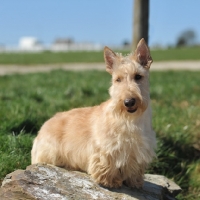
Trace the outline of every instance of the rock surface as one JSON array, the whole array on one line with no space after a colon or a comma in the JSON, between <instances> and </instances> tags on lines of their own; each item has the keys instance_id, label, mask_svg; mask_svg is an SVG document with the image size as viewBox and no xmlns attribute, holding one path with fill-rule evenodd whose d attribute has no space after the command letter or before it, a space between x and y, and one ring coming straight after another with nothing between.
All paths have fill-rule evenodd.
<instances>
[{"instance_id":1,"label":"rock surface","mask_svg":"<svg viewBox=\"0 0 200 200\"><path fill-rule=\"evenodd\" d=\"M26 170L18 170L11 173L6 176L4 180L0 189L0 199L3 200L72 200L70 199L78 200L102 199L113 200L173 200L177 194L181 191L181 188L173 182L169 180L163 176L146 174L145 177L145 182L143 188L139 190L137 189L131 189L124 186L119 189L108 189L101 187L97 184L93 182L92 178L87 174L75 171L70 171L50 165L40 164L28 166Z\"/></svg>"}]
</instances>

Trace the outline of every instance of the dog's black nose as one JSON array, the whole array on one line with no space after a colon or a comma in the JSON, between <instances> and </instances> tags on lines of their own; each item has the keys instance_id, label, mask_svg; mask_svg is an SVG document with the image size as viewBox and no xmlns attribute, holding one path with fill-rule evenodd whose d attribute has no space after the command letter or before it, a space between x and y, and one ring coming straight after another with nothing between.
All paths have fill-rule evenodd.
<instances>
[{"instance_id":1,"label":"dog's black nose","mask_svg":"<svg viewBox=\"0 0 200 200\"><path fill-rule=\"evenodd\" d=\"M124 104L125 106L130 108L131 107L135 105L136 100L133 98L129 99L125 99L124 101Z\"/></svg>"}]
</instances>

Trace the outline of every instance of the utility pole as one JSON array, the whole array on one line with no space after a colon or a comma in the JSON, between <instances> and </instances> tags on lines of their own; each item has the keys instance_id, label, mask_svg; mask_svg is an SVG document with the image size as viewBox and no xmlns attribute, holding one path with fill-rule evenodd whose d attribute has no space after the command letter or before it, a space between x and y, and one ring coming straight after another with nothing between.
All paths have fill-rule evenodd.
<instances>
[{"instance_id":1,"label":"utility pole","mask_svg":"<svg viewBox=\"0 0 200 200\"><path fill-rule=\"evenodd\" d=\"M144 38L147 44L148 44L148 36L149 22L148 24L149 16L149 0L134 0L133 17L133 29L132 46L132 50L135 50L138 43L141 38Z\"/></svg>"}]
</instances>

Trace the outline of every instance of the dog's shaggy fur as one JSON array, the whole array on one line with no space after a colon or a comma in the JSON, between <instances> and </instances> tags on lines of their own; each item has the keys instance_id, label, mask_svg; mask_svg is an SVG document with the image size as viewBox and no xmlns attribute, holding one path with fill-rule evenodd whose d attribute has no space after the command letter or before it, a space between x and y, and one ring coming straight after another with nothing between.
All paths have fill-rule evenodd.
<instances>
[{"instance_id":1,"label":"dog's shaggy fur","mask_svg":"<svg viewBox=\"0 0 200 200\"><path fill-rule=\"evenodd\" d=\"M155 155L154 151L156 144L154 131L152 130L149 88L149 69L152 62L149 50L143 38L139 43L135 52L125 57L120 54L116 54L106 46L104 49L104 56L106 64L106 69L112 76L112 85L109 90L110 96L109 100L97 106L93 107L78 108L65 112L58 113L44 124L34 142L32 150L32 164L39 163L47 163L73 170L78 170L86 172L92 176L98 184L108 187L120 187L124 181L127 186L134 187L141 187L143 183L143 177L145 169Z\"/></svg>"}]
</instances>

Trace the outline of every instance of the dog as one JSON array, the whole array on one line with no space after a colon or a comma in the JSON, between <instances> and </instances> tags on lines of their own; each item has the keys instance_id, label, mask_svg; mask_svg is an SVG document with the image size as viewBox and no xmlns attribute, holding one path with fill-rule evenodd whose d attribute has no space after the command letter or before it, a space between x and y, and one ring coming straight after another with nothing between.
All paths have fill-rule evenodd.
<instances>
[{"instance_id":1,"label":"dog","mask_svg":"<svg viewBox=\"0 0 200 200\"><path fill-rule=\"evenodd\" d=\"M57 114L44 123L34 141L32 151L32 164L41 163L46 163L65 168L69 170L76 170L88 173L99 185L110 188L119 188L123 183L129 187L142 188L145 169L155 156L156 141L155 134L152 128L151 122L152 118L150 105L149 82L149 70L152 60L149 49L144 39L141 39L138 44L136 50L132 53L126 56L116 53L107 47L104 48L104 56L106 67L106 71L112 75L112 84L109 90L110 99L96 106L92 107L76 108L69 111L57 113Z\"/></svg>"}]
</instances>

